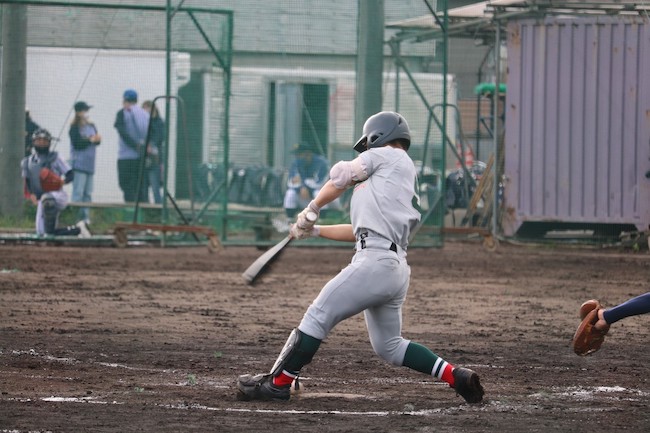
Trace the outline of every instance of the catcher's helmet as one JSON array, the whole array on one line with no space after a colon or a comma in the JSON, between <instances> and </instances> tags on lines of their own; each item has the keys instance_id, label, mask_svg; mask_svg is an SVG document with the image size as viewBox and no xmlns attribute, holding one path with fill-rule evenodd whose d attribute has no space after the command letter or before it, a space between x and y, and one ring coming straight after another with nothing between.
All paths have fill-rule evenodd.
<instances>
[{"instance_id":1,"label":"catcher's helmet","mask_svg":"<svg viewBox=\"0 0 650 433\"><path fill-rule=\"evenodd\" d=\"M48 145L52 140L52 137L49 131L43 128L38 128L32 135L32 141L34 141L38 139L45 139L48 141Z\"/></svg>"},{"instance_id":2,"label":"catcher's helmet","mask_svg":"<svg viewBox=\"0 0 650 433\"><path fill-rule=\"evenodd\" d=\"M390 111L383 111L368 118L365 123L363 129L363 134L354 146L354 150L360 153L371 148L381 147L392 141L401 140L405 146L405 150L408 150L410 143L410 129L404 117L398 113Z\"/></svg>"}]
</instances>

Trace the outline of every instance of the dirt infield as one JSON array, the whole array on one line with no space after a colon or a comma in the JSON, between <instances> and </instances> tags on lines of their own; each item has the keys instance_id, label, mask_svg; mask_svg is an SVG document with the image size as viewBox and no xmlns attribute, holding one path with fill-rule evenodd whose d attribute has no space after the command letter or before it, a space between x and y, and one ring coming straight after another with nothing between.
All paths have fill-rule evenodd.
<instances>
[{"instance_id":1,"label":"dirt infield","mask_svg":"<svg viewBox=\"0 0 650 433\"><path fill-rule=\"evenodd\" d=\"M578 323L577 310L581 302L595 296L608 306L649 290L650 254L607 249L503 244L491 254L473 242L447 242L443 249L413 249L409 253L413 279L404 311L404 336L426 345L450 362L477 370L487 391L484 404L468 405L446 385L416 372L387 365L372 352L361 315L339 324L303 373L304 390L287 403L248 403L235 400L235 378L240 374L268 371L289 333L323 284L349 261L351 248L290 248L254 288L245 285L240 273L262 252L252 247L231 247L211 255L203 248L107 248L32 246L0 246L0 432L50 431L55 432L176 432L180 431L259 432L291 431L452 432L466 431L541 432L648 431L650 424L650 315L627 319L614 325L601 351L585 359L574 355L568 344Z\"/></svg>"}]
</instances>

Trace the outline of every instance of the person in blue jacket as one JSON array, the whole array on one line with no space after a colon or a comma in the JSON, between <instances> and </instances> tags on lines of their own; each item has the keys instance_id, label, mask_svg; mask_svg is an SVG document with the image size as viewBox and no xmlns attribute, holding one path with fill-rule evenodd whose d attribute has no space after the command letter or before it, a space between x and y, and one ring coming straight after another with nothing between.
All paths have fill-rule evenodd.
<instances>
[{"instance_id":1,"label":"person in blue jacket","mask_svg":"<svg viewBox=\"0 0 650 433\"><path fill-rule=\"evenodd\" d=\"M145 142L149 123L149 114L137 104L138 100L138 93L132 89L126 89L123 94L123 105L116 115L114 126L118 133L119 142L117 164L119 186L123 192L124 202L147 201L146 182L142 181L139 186L142 163L146 150Z\"/></svg>"}]
</instances>

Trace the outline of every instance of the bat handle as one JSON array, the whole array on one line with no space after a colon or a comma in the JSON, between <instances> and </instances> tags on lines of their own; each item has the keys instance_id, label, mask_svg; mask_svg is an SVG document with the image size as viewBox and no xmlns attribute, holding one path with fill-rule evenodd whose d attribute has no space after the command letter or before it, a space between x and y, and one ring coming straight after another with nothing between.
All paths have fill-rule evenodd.
<instances>
[{"instance_id":1,"label":"bat handle","mask_svg":"<svg viewBox=\"0 0 650 433\"><path fill-rule=\"evenodd\" d=\"M318 219L318 215L314 212L313 211L309 211L305 216L305 217L308 221L313 223L314 222Z\"/></svg>"}]
</instances>

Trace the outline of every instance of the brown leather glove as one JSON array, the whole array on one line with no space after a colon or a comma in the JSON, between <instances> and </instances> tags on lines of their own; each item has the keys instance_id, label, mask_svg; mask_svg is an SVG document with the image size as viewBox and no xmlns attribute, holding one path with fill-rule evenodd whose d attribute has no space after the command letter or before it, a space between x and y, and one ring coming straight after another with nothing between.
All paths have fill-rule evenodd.
<instances>
[{"instance_id":1,"label":"brown leather glove","mask_svg":"<svg viewBox=\"0 0 650 433\"><path fill-rule=\"evenodd\" d=\"M51 170L45 167L40 170L39 176L41 185L42 192L47 192L60 190L64 186L64 181L61 177Z\"/></svg>"},{"instance_id":2,"label":"brown leather glove","mask_svg":"<svg viewBox=\"0 0 650 433\"><path fill-rule=\"evenodd\" d=\"M582 320L575 333L572 342L573 349L576 354L580 356L584 356L589 355L599 350L609 329L609 325L605 330L597 330L594 326L598 320L598 311L603 308L599 301L595 300L589 300L582 304L580 310L580 316Z\"/></svg>"}]
</instances>

